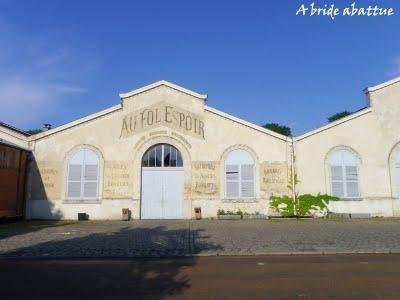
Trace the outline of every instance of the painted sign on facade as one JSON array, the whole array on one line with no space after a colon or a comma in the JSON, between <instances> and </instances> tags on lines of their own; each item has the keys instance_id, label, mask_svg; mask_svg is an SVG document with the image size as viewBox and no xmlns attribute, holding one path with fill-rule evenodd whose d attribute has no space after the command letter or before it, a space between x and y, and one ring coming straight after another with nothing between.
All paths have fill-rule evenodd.
<instances>
[{"instance_id":1,"label":"painted sign on facade","mask_svg":"<svg viewBox=\"0 0 400 300\"><path fill-rule=\"evenodd\" d=\"M61 186L62 180L61 171L62 167L61 163L57 162L48 162L42 161L37 163L33 171L33 182L32 199L37 200L43 200L47 199L52 200L60 199L61 195Z\"/></svg>"},{"instance_id":2,"label":"painted sign on facade","mask_svg":"<svg viewBox=\"0 0 400 300\"><path fill-rule=\"evenodd\" d=\"M261 192L265 193L277 195L288 194L288 189L287 187L288 183L288 167L286 163L282 163L276 162L275 163L263 162L261 165Z\"/></svg>"},{"instance_id":3,"label":"painted sign on facade","mask_svg":"<svg viewBox=\"0 0 400 300\"><path fill-rule=\"evenodd\" d=\"M131 198L133 193L133 161L106 161L104 165L104 181L103 198L108 199L122 199Z\"/></svg>"},{"instance_id":4,"label":"painted sign on facade","mask_svg":"<svg viewBox=\"0 0 400 300\"><path fill-rule=\"evenodd\" d=\"M182 109L170 104L162 102L138 111L132 113L125 116L122 121L121 133L120 136L125 137L151 129L160 126L166 126L197 138L204 138L204 123L201 116Z\"/></svg>"},{"instance_id":5,"label":"painted sign on facade","mask_svg":"<svg viewBox=\"0 0 400 300\"><path fill-rule=\"evenodd\" d=\"M192 163L192 196L195 198L202 198L219 197L219 162L213 161L196 161Z\"/></svg>"}]
</instances>

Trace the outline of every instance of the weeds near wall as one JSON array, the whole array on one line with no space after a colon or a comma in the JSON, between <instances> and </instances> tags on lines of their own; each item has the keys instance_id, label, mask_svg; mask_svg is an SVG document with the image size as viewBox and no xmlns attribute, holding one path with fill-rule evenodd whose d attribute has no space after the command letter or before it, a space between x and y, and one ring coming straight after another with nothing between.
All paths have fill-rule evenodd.
<instances>
[{"instance_id":1,"label":"weeds near wall","mask_svg":"<svg viewBox=\"0 0 400 300\"><path fill-rule=\"evenodd\" d=\"M339 199L330 195L322 194L315 195L307 194L303 195L297 195L296 199L298 203L297 212L296 213L292 196L285 195L283 196L271 196L270 200L270 207L274 209L278 212L284 217L301 216L310 216L319 211L320 212L327 211L327 207L330 201L335 201Z\"/></svg>"}]
</instances>

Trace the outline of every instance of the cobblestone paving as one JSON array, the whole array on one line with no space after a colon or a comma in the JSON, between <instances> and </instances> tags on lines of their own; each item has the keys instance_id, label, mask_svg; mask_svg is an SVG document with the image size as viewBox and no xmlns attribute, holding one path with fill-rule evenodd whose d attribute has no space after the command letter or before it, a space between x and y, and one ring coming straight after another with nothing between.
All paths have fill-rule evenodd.
<instances>
[{"instance_id":1,"label":"cobblestone paving","mask_svg":"<svg viewBox=\"0 0 400 300\"><path fill-rule=\"evenodd\" d=\"M0 257L52 258L57 257L155 257L197 255L237 255L331 253L400 253L400 220L259 220L237 221L205 221L138 221L124 222L120 221L60 222L29 222L24 225L15 224L0 225Z\"/></svg>"}]
</instances>

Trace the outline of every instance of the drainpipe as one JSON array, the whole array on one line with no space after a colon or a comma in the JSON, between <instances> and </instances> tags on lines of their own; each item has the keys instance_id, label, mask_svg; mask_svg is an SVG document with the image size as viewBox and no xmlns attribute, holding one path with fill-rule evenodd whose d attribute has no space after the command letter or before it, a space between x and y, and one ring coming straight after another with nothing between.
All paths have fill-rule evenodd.
<instances>
[{"instance_id":1,"label":"drainpipe","mask_svg":"<svg viewBox=\"0 0 400 300\"><path fill-rule=\"evenodd\" d=\"M292 196L294 207L294 213L296 216L298 215L296 199L295 180L295 169L294 165L295 159L294 160L295 155L294 146L294 140L292 135L291 138L291 168L292 192Z\"/></svg>"}]
</instances>

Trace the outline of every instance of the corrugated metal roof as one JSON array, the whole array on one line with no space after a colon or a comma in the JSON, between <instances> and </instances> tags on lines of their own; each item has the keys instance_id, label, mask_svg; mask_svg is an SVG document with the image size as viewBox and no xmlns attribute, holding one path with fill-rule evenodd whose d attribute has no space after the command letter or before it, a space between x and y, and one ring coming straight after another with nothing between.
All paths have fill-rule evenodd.
<instances>
[{"instance_id":1,"label":"corrugated metal roof","mask_svg":"<svg viewBox=\"0 0 400 300\"><path fill-rule=\"evenodd\" d=\"M6 127L7 128L11 130L19 133L26 136L30 136L30 134L22 130L10 125L3 122L0 122L0 126Z\"/></svg>"}]
</instances>

